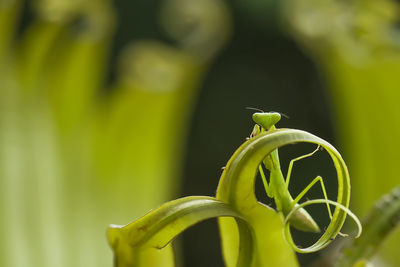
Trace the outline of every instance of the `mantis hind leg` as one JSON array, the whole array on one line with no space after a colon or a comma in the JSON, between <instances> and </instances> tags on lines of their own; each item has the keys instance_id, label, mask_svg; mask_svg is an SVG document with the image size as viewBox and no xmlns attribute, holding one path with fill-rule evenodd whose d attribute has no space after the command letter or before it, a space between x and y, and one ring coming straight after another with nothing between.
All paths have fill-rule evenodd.
<instances>
[{"instance_id":1,"label":"mantis hind leg","mask_svg":"<svg viewBox=\"0 0 400 267\"><path fill-rule=\"evenodd\" d=\"M285 181L286 187L287 190L288 188L290 179L294 162L305 158L310 157L316 153L320 148L320 145L318 145L316 149L310 153L303 155L294 159L290 161L286 178L286 183Z\"/></svg>"},{"instance_id":2,"label":"mantis hind leg","mask_svg":"<svg viewBox=\"0 0 400 267\"><path fill-rule=\"evenodd\" d=\"M324 199L328 201L330 199L328 199L325 187L323 180L321 176L317 176L301 193L293 200L292 204L293 208L300 200L310 189L310 188L318 182L320 182L320 183L324 197ZM330 206L328 202L326 202L327 210L328 210L329 218L332 219L332 212L330 208ZM342 236L349 236L346 234L344 234L340 232L338 234Z\"/></svg>"},{"instance_id":3,"label":"mantis hind leg","mask_svg":"<svg viewBox=\"0 0 400 267\"><path fill-rule=\"evenodd\" d=\"M329 200L328 199L325 187L323 180L321 176L317 176L298 196L294 199L292 206L293 206L298 203L303 196L309 191L312 186L318 182L320 182L321 187L325 200ZM301 156L294 159L290 161L286 178L286 189L288 189L290 179L294 163L295 162L302 159L313 156L320 148L319 144L316 149L310 153ZM332 220L332 212L328 203L326 203L327 208L330 220L331 218Z\"/></svg>"},{"instance_id":4,"label":"mantis hind leg","mask_svg":"<svg viewBox=\"0 0 400 267\"><path fill-rule=\"evenodd\" d=\"M300 200L311 188L313 186L318 182L320 182L320 183L325 200L329 200L327 196L326 190L325 187L323 180L321 176L317 176L305 189L301 191L299 195L293 200L292 206L293 206L299 202ZM331 218L332 220L332 212L330 208L328 201L326 204L330 220Z\"/></svg>"}]
</instances>

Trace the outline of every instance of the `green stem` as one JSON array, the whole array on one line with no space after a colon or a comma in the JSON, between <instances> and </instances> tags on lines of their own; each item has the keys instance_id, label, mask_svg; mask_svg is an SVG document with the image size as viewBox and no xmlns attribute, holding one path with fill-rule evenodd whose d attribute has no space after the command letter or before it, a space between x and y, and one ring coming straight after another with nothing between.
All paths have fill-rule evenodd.
<instances>
[{"instance_id":1,"label":"green stem","mask_svg":"<svg viewBox=\"0 0 400 267\"><path fill-rule=\"evenodd\" d=\"M363 225L363 235L359 238L354 240L348 245L345 248L342 255L335 266L340 267L351 266L359 261L369 261L376 253L381 245L388 236L400 223L400 187L397 187L389 194L383 196L369 213L365 219Z\"/></svg>"}]
</instances>

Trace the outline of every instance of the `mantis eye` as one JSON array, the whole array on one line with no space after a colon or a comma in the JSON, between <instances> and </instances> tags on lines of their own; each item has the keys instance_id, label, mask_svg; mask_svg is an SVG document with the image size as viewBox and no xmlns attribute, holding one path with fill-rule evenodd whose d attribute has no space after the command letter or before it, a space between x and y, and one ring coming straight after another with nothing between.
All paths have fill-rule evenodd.
<instances>
[{"instance_id":1,"label":"mantis eye","mask_svg":"<svg viewBox=\"0 0 400 267\"><path fill-rule=\"evenodd\" d=\"M252 117L254 122L261 126L263 128L267 130L271 127L275 125L276 123L280 121L281 117L280 113L274 112L260 113L256 112L258 113L254 113Z\"/></svg>"}]
</instances>

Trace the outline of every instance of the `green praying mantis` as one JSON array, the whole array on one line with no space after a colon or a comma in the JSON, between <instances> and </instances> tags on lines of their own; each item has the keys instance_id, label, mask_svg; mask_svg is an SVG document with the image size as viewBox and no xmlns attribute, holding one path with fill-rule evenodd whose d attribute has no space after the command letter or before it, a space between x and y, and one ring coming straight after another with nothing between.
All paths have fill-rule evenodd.
<instances>
[{"instance_id":1,"label":"green praying mantis","mask_svg":"<svg viewBox=\"0 0 400 267\"><path fill-rule=\"evenodd\" d=\"M288 189L290 178L292 172L293 164L297 161L311 156L319 150L320 146L318 146L313 152L296 158L292 160L289 165L287 175L285 180L282 173L279 160L278 149L276 149L263 160L264 167L270 172L270 181L268 182L261 165L259 166L259 170L267 195L275 200L277 211L283 214L285 218L297 206L297 210L292 215L289 220L290 225L299 230L309 232L320 233L320 228L309 213L303 208L298 208L300 200L310 189L314 185L319 182L325 199L330 219L332 219L332 212L330 208L328 199L324 183L322 177L318 175L294 200ZM276 129L275 124L281 120L281 114L276 112L256 112L252 117L254 122L256 123L250 136L251 138L256 136L262 132Z\"/></svg>"}]
</instances>

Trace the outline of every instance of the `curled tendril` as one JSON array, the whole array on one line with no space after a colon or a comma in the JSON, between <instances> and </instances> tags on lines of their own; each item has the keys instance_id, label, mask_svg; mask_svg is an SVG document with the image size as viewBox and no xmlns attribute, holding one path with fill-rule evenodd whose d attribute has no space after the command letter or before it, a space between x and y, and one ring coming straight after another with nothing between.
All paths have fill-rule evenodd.
<instances>
[{"instance_id":1,"label":"curled tendril","mask_svg":"<svg viewBox=\"0 0 400 267\"><path fill-rule=\"evenodd\" d=\"M257 214L261 209L266 210L265 206L257 201L254 191L255 181L258 168L264 158L274 150L285 145L303 142L317 144L324 148L329 154L335 167L337 175L338 192L336 201L326 201L314 200L300 204L299 208L313 203L328 203L336 207L330 223L325 232L317 242L309 247L304 249L300 249L294 244L289 229L287 229L285 235L288 240L289 245L296 251L304 253L314 252L321 249L327 245L339 234L348 213L355 220L361 233L361 226L355 215L348 210L350 198L350 179L347 167L339 152L330 144L326 141L314 135L304 131L292 129L279 129L262 133L244 143L234 154L229 161L222 175L217 192L217 198L234 206L248 221L257 220ZM229 241L228 232L224 228L223 220L220 220L220 225L222 236L222 244L225 253L233 247L228 242L224 242L225 237ZM261 231L259 224L253 224L254 234L257 237L257 231ZM263 253L260 251L255 251L255 253ZM288 224L283 228L289 228Z\"/></svg>"},{"instance_id":2,"label":"curled tendril","mask_svg":"<svg viewBox=\"0 0 400 267\"><path fill-rule=\"evenodd\" d=\"M283 228L283 232L289 244L293 247L296 252L301 253L309 253L314 252L320 250L325 247L330 243L329 240L332 240L332 236L336 237L335 236L340 233L337 229L331 232L327 230L323 234L314 244L306 248L301 248L297 246L294 242L290 232L290 225L289 220L298 209L303 208L308 205L326 203L333 205L346 212L355 222L357 226L358 231L355 237L356 239L361 235L362 231L362 226L360 221L357 216L346 207L337 202L331 200L321 199L313 199L315 200L310 200L302 203L295 207L291 211L285 218L284 223L285 227ZM327 239L326 236L330 236L330 239ZM333 220L330 222L334 224Z\"/></svg>"}]
</instances>

